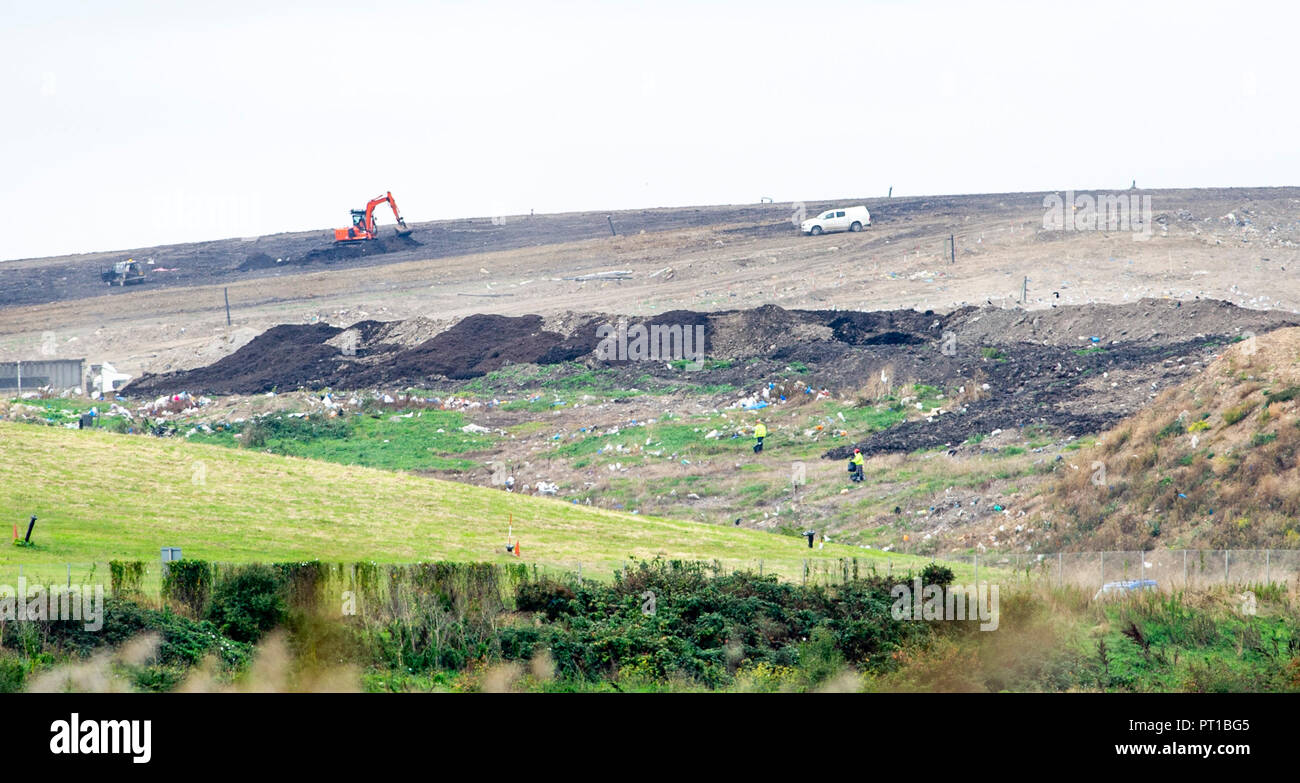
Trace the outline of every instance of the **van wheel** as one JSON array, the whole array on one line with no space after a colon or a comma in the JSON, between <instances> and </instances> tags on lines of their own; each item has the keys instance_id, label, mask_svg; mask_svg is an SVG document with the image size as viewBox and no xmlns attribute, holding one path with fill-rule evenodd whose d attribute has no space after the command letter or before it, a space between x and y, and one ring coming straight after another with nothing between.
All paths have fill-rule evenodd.
<instances>
[{"instance_id":1,"label":"van wheel","mask_svg":"<svg viewBox=\"0 0 1300 783\"><path fill-rule=\"evenodd\" d=\"M858 232L862 230L862 224L856 221L850 226L850 231L854 232Z\"/></svg>"},{"instance_id":2,"label":"van wheel","mask_svg":"<svg viewBox=\"0 0 1300 783\"><path fill-rule=\"evenodd\" d=\"M809 233L813 236L819 236L824 232L820 226L813 226Z\"/></svg>"}]
</instances>

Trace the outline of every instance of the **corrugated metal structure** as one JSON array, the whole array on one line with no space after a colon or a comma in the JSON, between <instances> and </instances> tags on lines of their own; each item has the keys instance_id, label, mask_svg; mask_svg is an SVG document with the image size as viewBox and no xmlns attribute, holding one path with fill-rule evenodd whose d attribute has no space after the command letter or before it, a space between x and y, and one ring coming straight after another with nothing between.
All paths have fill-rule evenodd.
<instances>
[{"instance_id":1,"label":"corrugated metal structure","mask_svg":"<svg viewBox=\"0 0 1300 783\"><path fill-rule=\"evenodd\" d=\"M84 387L84 359L50 359L30 361L0 362L0 392L13 393L24 391L32 391L47 386L60 390Z\"/></svg>"}]
</instances>

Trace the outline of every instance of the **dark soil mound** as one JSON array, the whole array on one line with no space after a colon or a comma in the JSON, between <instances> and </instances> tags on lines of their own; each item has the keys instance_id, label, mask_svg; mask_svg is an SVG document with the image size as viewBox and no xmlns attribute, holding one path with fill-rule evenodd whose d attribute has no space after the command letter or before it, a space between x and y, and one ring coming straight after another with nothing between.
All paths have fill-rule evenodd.
<instances>
[{"instance_id":1,"label":"dark soil mound","mask_svg":"<svg viewBox=\"0 0 1300 783\"><path fill-rule=\"evenodd\" d=\"M302 265L316 263L326 263L388 253L393 253L418 247L422 244L409 236L395 236L379 239L338 243L331 246L313 249L301 256L292 259L287 262Z\"/></svg>"},{"instance_id":2,"label":"dark soil mound","mask_svg":"<svg viewBox=\"0 0 1300 783\"><path fill-rule=\"evenodd\" d=\"M159 375L146 375L131 384L124 390L127 394L145 396L164 395L186 390L198 394L253 394L275 390L328 385L325 380L334 374L342 352L325 342L344 330L323 323L308 325L282 325L271 328L234 353L207 367Z\"/></svg>"},{"instance_id":3,"label":"dark soil mound","mask_svg":"<svg viewBox=\"0 0 1300 783\"><path fill-rule=\"evenodd\" d=\"M477 313L462 320L450 329L411 349L399 352L389 361L349 376L346 385L364 387L396 382L415 383L441 376L452 379L466 379L480 376L511 363L552 364L572 360L590 351L595 344L594 335L589 346L566 339L563 335L543 329L543 319L535 314L515 317Z\"/></svg>"},{"instance_id":4,"label":"dark soil mound","mask_svg":"<svg viewBox=\"0 0 1300 783\"><path fill-rule=\"evenodd\" d=\"M925 342L924 335L931 334L934 340L939 337L946 319L931 312L921 313L915 310L896 311L819 313L824 316L832 316L828 324L832 328L834 339L851 345L896 344L914 344Z\"/></svg>"},{"instance_id":5,"label":"dark soil mound","mask_svg":"<svg viewBox=\"0 0 1300 783\"><path fill-rule=\"evenodd\" d=\"M247 256L243 262L236 268L240 271L247 271L251 270L273 268L278 265L276 259L265 253L257 252Z\"/></svg>"}]
</instances>

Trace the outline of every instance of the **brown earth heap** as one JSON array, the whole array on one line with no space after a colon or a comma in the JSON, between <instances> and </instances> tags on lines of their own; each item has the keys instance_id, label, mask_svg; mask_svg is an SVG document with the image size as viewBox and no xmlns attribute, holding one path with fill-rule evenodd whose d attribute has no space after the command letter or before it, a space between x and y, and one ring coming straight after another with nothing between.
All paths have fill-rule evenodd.
<instances>
[{"instance_id":1,"label":"brown earth heap","mask_svg":"<svg viewBox=\"0 0 1300 783\"><path fill-rule=\"evenodd\" d=\"M672 311L646 319L627 319L630 324L704 327L706 364L692 373L663 359L643 362L607 361L595 356L600 326L619 322L615 316L570 313L562 317L472 315L441 331L427 323L361 321L346 329L322 324L277 326L218 362L195 370L145 376L126 387L127 395L151 396L186 391L197 394L255 394L274 390L454 387L511 364L557 365L572 362L617 373L614 382L629 389L649 377L669 386L684 383L751 391L773 380L801 393L824 388L844 397L905 400L916 383L948 393L941 411L911 419L857 443L867 454L960 444L973 434L1039 423L1072 434L1098 431L1141 408L1160 390L1198 372L1234 338L1299 324L1300 318L1288 313L1248 310L1215 300L1188 302L1145 300L1128 305L1059 307L1043 311L967 307L947 314L909 310L869 312L785 309L770 305L751 310L712 312ZM852 444L827 452L832 459L847 456ZM413 344L410 334L434 334Z\"/></svg>"}]
</instances>

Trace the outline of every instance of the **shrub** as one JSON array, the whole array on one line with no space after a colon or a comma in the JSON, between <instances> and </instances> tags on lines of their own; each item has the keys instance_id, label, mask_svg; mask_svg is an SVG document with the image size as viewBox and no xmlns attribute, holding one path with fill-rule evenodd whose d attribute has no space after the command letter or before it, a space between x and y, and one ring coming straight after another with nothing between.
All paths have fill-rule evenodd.
<instances>
[{"instance_id":1,"label":"shrub","mask_svg":"<svg viewBox=\"0 0 1300 783\"><path fill-rule=\"evenodd\" d=\"M271 434L270 427L261 419L253 419L242 426L240 432L241 437L240 442L244 448L264 448Z\"/></svg>"},{"instance_id":2,"label":"shrub","mask_svg":"<svg viewBox=\"0 0 1300 783\"><path fill-rule=\"evenodd\" d=\"M946 587L954 582L955 576L951 568L939 564L935 562L931 562L922 569L921 573L922 583L925 585L937 585L941 587Z\"/></svg>"},{"instance_id":3,"label":"shrub","mask_svg":"<svg viewBox=\"0 0 1300 783\"><path fill-rule=\"evenodd\" d=\"M167 564L161 591L164 598L175 600L188 607L196 617L202 615L210 593L212 582L212 567L207 561L188 559L182 559Z\"/></svg>"},{"instance_id":4,"label":"shrub","mask_svg":"<svg viewBox=\"0 0 1300 783\"><path fill-rule=\"evenodd\" d=\"M144 607L130 599L106 595L103 607L103 628L89 631L83 621L50 621L43 623L23 623L22 627L36 633L46 648L83 656L102 648L116 648L144 633L157 632L160 638L156 664L166 667L186 667L195 665L210 653L216 653L227 667L242 667L251 655L251 647L222 636L211 622L191 619L165 608L161 610ZM24 652L29 656L39 655L40 643L35 646L25 645ZM7 645L17 640L6 637Z\"/></svg>"},{"instance_id":5,"label":"shrub","mask_svg":"<svg viewBox=\"0 0 1300 783\"><path fill-rule=\"evenodd\" d=\"M16 693L21 691L25 682L26 669L21 660L15 657L7 656L0 656L0 693Z\"/></svg>"},{"instance_id":6,"label":"shrub","mask_svg":"<svg viewBox=\"0 0 1300 783\"><path fill-rule=\"evenodd\" d=\"M891 615L893 580L882 577L855 578L835 587L797 585L745 572L718 576L708 564L656 560L631 566L611 584L542 582L523 583L516 591L516 604L521 610L545 612L548 620L537 626L514 626L498 631L501 653L506 659L525 660L547 649L560 677L594 682L611 676L634 688L645 682L679 678L718 688L740 675L742 689L755 686L741 674L761 666L777 669L806 686L815 685L851 666L877 670L893 666L891 654L910 641L926 638L935 631L929 624L895 621ZM926 572L926 579L938 583L951 581L952 573L938 565Z\"/></svg>"},{"instance_id":7,"label":"shrub","mask_svg":"<svg viewBox=\"0 0 1300 783\"><path fill-rule=\"evenodd\" d=\"M542 612L552 621L564 613L571 613L569 602L575 598L575 593L567 585L548 579L532 582L525 582L519 585L516 592L516 606L518 610Z\"/></svg>"},{"instance_id":8,"label":"shrub","mask_svg":"<svg viewBox=\"0 0 1300 783\"><path fill-rule=\"evenodd\" d=\"M1290 386L1277 392L1266 393L1266 399L1269 403L1290 401L1300 396L1300 386Z\"/></svg>"},{"instance_id":9,"label":"shrub","mask_svg":"<svg viewBox=\"0 0 1300 783\"><path fill-rule=\"evenodd\" d=\"M236 567L218 583L212 594L208 616L221 634L241 642L255 642L266 632L282 622L287 612L284 577L273 567L261 563Z\"/></svg>"},{"instance_id":10,"label":"shrub","mask_svg":"<svg viewBox=\"0 0 1300 783\"><path fill-rule=\"evenodd\" d=\"M1155 439L1157 441L1170 437L1175 437L1184 433L1185 429L1181 421L1174 419L1157 432Z\"/></svg>"},{"instance_id":11,"label":"shrub","mask_svg":"<svg viewBox=\"0 0 1300 783\"><path fill-rule=\"evenodd\" d=\"M845 658L837 647L835 636L827 627L818 627L812 633L808 641L799 645L799 658L800 670L808 685L815 686L825 682L839 673L845 668Z\"/></svg>"},{"instance_id":12,"label":"shrub","mask_svg":"<svg viewBox=\"0 0 1300 783\"><path fill-rule=\"evenodd\" d=\"M296 609L311 609L317 606L321 598L321 591L329 576L329 566L318 560L311 561L280 563L274 564L278 577L286 586L286 598L290 606Z\"/></svg>"},{"instance_id":13,"label":"shrub","mask_svg":"<svg viewBox=\"0 0 1300 783\"><path fill-rule=\"evenodd\" d=\"M125 561L113 560L109 562L111 590L115 595L134 592L139 592L144 573L144 563L140 561Z\"/></svg>"},{"instance_id":14,"label":"shrub","mask_svg":"<svg viewBox=\"0 0 1300 783\"><path fill-rule=\"evenodd\" d=\"M1223 416L1225 424L1230 426L1239 422L1245 418L1254 407L1254 405L1249 403L1243 403L1232 407L1224 411Z\"/></svg>"}]
</instances>

